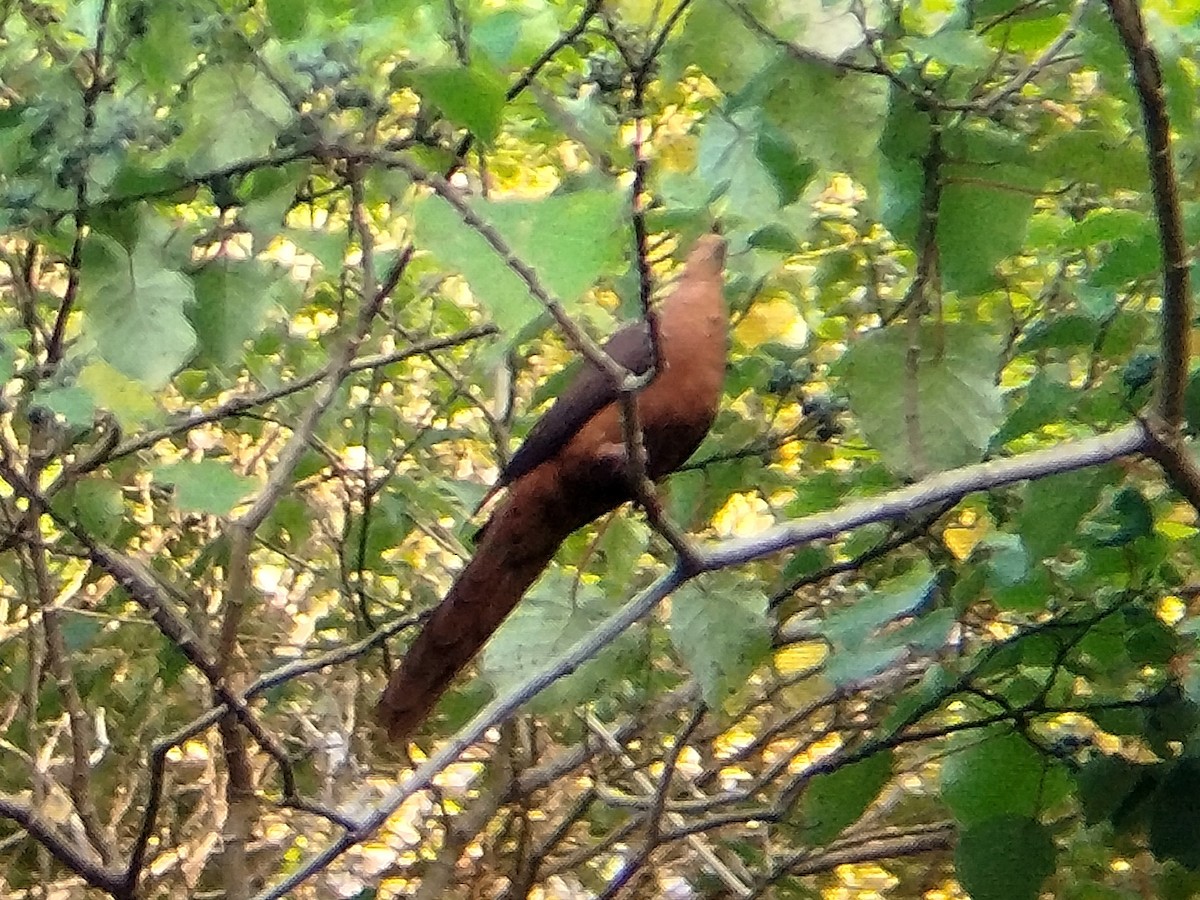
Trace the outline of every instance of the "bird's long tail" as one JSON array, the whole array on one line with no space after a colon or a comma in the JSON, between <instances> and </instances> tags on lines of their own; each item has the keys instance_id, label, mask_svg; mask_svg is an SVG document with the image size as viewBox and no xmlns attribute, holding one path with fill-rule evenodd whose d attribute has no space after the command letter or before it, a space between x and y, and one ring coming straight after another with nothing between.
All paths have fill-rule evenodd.
<instances>
[{"instance_id":1,"label":"bird's long tail","mask_svg":"<svg viewBox=\"0 0 1200 900\"><path fill-rule=\"evenodd\" d=\"M552 559L560 544L574 531L618 505L624 498L599 492L583 496L564 487L555 468L548 465L516 481L483 530L474 554L392 675L377 708L378 719L393 740L403 740L423 721L455 676L468 664Z\"/></svg>"}]
</instances>

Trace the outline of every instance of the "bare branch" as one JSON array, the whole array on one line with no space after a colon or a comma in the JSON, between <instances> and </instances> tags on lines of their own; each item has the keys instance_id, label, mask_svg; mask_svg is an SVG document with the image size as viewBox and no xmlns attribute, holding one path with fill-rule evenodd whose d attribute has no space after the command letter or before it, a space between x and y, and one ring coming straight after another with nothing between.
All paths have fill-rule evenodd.
<instances>
[{"instance_id":1,"label":"bare branch","mask_svg":"<svg viewBox=\"0 0 1200 900\"><path fill-rule=\"evenodd\" d=\"M1149 157L1150 178L1163 255L1162 373L1159 401L1160 413L1168 426L1176 428L1183 417L1183 400L1190 359L1190 337L1192 322L1189 259L1171 147L1170 128L1162 73L1156 52L1150 43L1137 0L1107 0L1107 4L1131 64L1134 85L1141 106Z\"/></svg>"},{"instance_id":2,"label":"bare branch","mask_svg":"<svg viewBox=\"0 0 1200 900\"><path fill-rule=\"evenodd\" d=\"M960 499L971 493L1099 465L1145 451L1148 445L1147 429L1140 423L1134 423L1104 435L1065 443L1056 447L940 473L907 487L825 513L776 526L756 536L728 541L701 552L704 571L714 570L751 561L818 539L830 537L862 525L899 518L932 505Z\"/></svg>"}]
</instances>

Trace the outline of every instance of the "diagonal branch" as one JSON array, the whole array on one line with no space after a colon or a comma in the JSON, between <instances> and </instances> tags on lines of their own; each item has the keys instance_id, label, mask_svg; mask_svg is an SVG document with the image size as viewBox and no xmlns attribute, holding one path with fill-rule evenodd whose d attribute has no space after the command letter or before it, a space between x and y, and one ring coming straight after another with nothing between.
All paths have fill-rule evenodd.
<instances>
[{"instance_id":1,"label":"diagonal branch","mask_svg":"<svg viewBox=\"0 0 1200 900\"><path fill-rule=\"evenodd\" d=\"M1100 465L1146 451L1150 440L1144 424L1136 422L1104 435L1063 443L1055 447L936 474L907 487L823 513L773 527L758 535L724 542L702 553L704 570L715 570L752 561L868 524L896 519L937 504L958 500L972 493Z\"/></svg>"},{"instance_id":2,"label":"diagonal branch","mask_svg":"<svg viewBox=\"0 0 1200 900\"><path fill-rule=\"evenodd\" d=\"M1189 260L1170 142L1170 124L1166 107L1166 94L1159 60L1149 40L1137 0L1106 0L1111 16L1130 60L1134 87L1140 102L1149 156L1150 178L1163 255L1162 372L1159 401L1160 414L1170 428L1176 428L1183 417L1183 402L1190 358L1190 332L1192 321Z\"/></svg>"},{"instance_id":3,"label":"diagonal branch","mask_svg":"<svg viewBox=\"0 0 1200 900\"><path fill-rule=\"evenodd\" d=\"M0 816L16 822L57 860L92 887L117 896L123 884L123 880L120 874L107 869L97 860L81 852L76 842L63 835L34 809L5 796L0 796Z\"/></svg>"}]
</instances>

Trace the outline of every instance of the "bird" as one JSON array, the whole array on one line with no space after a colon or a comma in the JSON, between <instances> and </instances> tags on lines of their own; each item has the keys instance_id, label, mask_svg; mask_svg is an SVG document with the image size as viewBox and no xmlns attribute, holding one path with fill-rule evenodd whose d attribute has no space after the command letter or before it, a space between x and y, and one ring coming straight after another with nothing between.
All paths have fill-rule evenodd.
<instances>
[{"instance_id":1,"label":"bird","mask_svg":"<svg viewBox=\"0 0 1200 900\"><path fill-rule=\"evenodd\" d=\"M392 673L377 707L377 719L393 742L405 741L424 720L457 675L465 668L553 558L561 543L573 532L636 497L630 474L618 389L598 366L586 360L581 370L534 426L499 474L495 489L505 491L485 525L477 532L474 552ZM648 385L636 395L637 413L642 431L647 476L657 481L679 468L698 447L714 422L723 390L728 345L728 320L722 284L727 241L718 234L705 234L692 247L678 281L650 319L620 328L603 346L604 352L636 375L654 371Z\"/></svg>"}]
</instances>

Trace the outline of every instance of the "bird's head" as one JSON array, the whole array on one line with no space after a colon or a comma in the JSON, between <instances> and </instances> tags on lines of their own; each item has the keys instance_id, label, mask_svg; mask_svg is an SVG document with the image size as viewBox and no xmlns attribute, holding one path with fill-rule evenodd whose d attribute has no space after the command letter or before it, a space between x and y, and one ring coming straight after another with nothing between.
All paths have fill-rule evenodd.
<instances>
[{"instance_id":1,"label":"bird's head","mask_svg":"<svg viewBox=\"0 0 1200 900\"><path fill-rule=\"evenodd\" d=\"M702 236L697 240L688 257L686 269L690 271L700 271L708 273L719 273L724 265L726 254L727 243L724 237L718 234L710 233Z\"/></svg>"}]
</instances>

